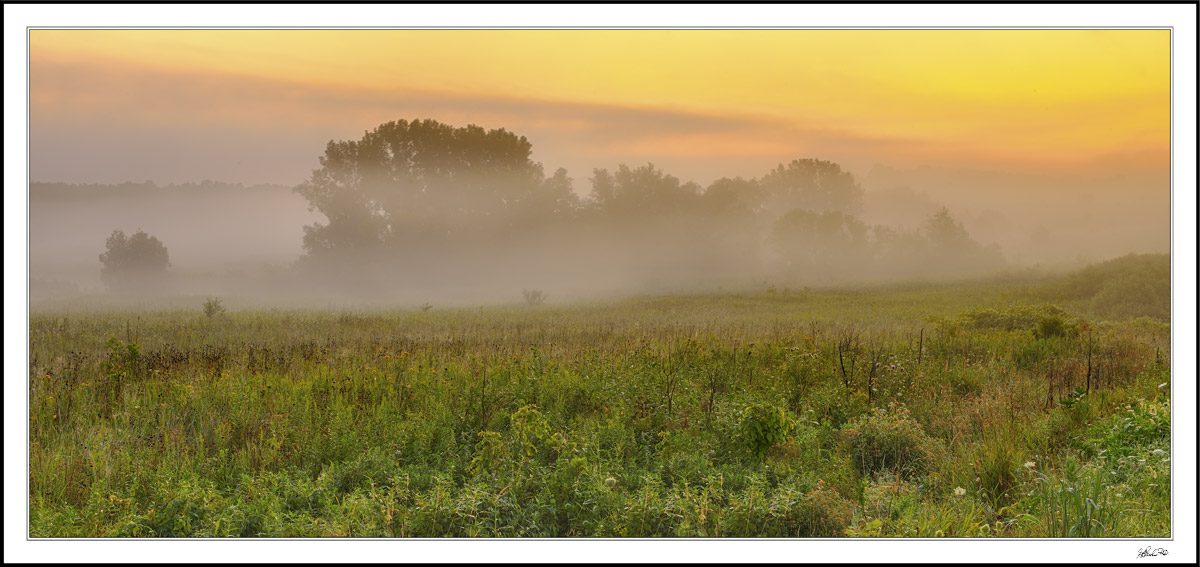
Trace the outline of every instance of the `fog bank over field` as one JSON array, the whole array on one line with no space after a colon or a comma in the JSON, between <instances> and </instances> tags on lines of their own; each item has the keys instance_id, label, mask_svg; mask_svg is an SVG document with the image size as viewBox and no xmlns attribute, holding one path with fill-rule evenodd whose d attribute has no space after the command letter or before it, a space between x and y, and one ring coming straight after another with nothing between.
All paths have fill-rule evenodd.
<instances>
[{"instance_id":1,"label":"fog bank over field","mask_svg":"<svg viewBox=\"0 0 1200 567\"><path fill-rule=\"evenodd\" d=\"M384 124L355 141L331 142L309 180L296 187L206 182L160 187L151 182L101 186L33 182L29 193L31 297L37 301L108 292L131 295L114 277L101 281L101 257L110 234L140 231L166 249L170 259L154 285L132 295L231 297L247 303L463 304L523 301L522 291L541 291L555 301L598 296L777 289L903 281L938 281L982 277L1033 266L1053 272L1132 253L1164 253L1170 250L1170 191L1168 175L1096 173L1085 177L1029 173L876 166L862 174L815 157L789 160L753 178L723 177L703 185L648 163L596 168L584 174L544 171L527 139L505 130L406 120Z\"/></svg>"},{"instance_id":2,"label":"fog bank over field","mask_svg":"<svg viewBox=\"0 0 1200 567\"><path fill-rule=\"evenodd\" d=\"M983 242L1000 244L1009 262L1015 266L1098 261L1130 253L1169 253L1171 240L1171 191L1169 167L1131 169L1117 172L1101 167L1089 174L1007 172L925 167L900 169L876 165L863 174L863 185L867 188L863 217L866 222L908 228L942 205L953 211L973 237Z\"/></svg>"}]
</instances>

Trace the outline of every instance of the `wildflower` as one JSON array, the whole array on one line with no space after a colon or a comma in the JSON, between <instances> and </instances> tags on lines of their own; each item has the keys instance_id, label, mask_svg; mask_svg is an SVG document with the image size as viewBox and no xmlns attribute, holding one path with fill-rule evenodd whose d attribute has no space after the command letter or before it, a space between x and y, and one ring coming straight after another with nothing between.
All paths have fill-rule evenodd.
<instances>
[{"instance_id":1,"label":"wildflower","mask_svg":"<svg viewBox=\"0 0 1200 567\"><path fill-rule=\"evenodd\" d=\"M1034 462L1030 461L1026 462L1025 462L1023 466L1027 469L1030 470L1034 469L1036 465Z\"/></svg>"},{"instance_id":2,"label":"wildflower","mask_svg":"<svg viewBox=\"0 0 1200 567\"><path fill-rule=\"evenodd\" d=\"M963 496L966 494L966 490L962 487L960 486L955 488L953 492L955 496Z\"/></svg>"}]
</instances>

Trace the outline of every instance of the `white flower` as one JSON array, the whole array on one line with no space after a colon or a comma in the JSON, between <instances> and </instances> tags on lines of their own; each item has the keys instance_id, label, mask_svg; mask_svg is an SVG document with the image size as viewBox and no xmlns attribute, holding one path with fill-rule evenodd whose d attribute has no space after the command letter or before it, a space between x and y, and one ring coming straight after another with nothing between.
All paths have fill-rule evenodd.
<instances>
[{"instance_id":1,"label":"white flower","mask_svg":"<svg viewBox=\"0 0 1200 567\"><path fill-rule=\"evenodd\" d=\"M1035 463L1031 461L1027 461L1029 462L1025 462L1023 466L1027 469L1031 470L1036 467Z\"/></svg>"},{"instance_id":2,"label":"white flower","mask_svg":"<svg viewBox=\"0 0 1200 567\"><path fill-rule=\"evenodd\" d=\"M953 492L955 496L962 496L966 494L966 490L960 486L961 487L956 487Z\"/></svg>"}]
</instances>

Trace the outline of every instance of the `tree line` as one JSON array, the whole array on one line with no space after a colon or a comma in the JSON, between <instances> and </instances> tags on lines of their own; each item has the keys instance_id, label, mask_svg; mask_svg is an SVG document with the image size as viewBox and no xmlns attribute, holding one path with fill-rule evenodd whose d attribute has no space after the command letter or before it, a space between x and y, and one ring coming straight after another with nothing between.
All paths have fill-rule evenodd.
<instances>
[{"instance_id":1,"label":"tree line","mask_svg":"<svg viewBox=\"0 0 1200 567\"><path fill-rule=\"evenodd\" d=\"M757 179L721 178L704 187L680 179L651 164L592 170L589 193L580 198L565 168L548 175L532 157L532 144L525 138L502 128L489 130L474 125L456 127L431 120L399 120L380 125L358 140L330 141L310 178L295 189L327 220L304 227L304 263L317 266L407 265L411 271L431 269L434 259L469 257L472 250L551 260L573 254L593 254L596 262L690 277L716 271L755 273L767 268L800 280L820 282L887 274L903 275L967 273L996 268L1004 261L998 249L977 244L946 208L931 216L920 230L908 231L866 224L858 218L863 208L864 191L853 175L834 162L801 158L780 164Z\"/></svg>"},{"instance_id":2,"label":"tree line","mask_svg":"<svg viewBox=\"0 0 1200 567\"><path fill-rule=\"evenodd\" d=\"M667 284L764 276L815 284L884 277L963 275L995 269L1004 263L998 247L977 244L946 208L929 217L918 230L902 230L862 222L864 191L853 175L834 162L808 158L784 162L757 178L723 177L704 187L678 178L651 164L592 170L589 191L582 198L565 168L547 174L533 158L530 140L502 128L488 130L475 125L457 127L428 119L385 122L356 140L329 141L310 177L293 189L325 220L305 226L298 270L310 279L348 285L363 291L467 279L485 279L525 271L529 280L575 271L598 275L624 273ZM106 272L127 241L110 238ZM166 268L165 253L154 264Z\"/></svg>"}]
</instances>

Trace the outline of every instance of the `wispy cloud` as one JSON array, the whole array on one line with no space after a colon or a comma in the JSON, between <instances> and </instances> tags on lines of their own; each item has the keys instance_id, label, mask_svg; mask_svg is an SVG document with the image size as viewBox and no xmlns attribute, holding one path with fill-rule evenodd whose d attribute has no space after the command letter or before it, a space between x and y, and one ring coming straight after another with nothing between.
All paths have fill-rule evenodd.
<instances>
[{"instance_id":1,"label":"wispy cloud","mask_svg":"<svg viewBox=\"0 0 1200 567\"><path fill-rule=\"evenodd\" d=\"M807 156L876 159L901 149L907 152L929 145L922 140L877 138L810 125L803 117L778 117L733 113L718 115L677 109L514 98L483 93L467 95L420 90L368 89L279 80L245 75L158 68L97 59L76 62L43 57L31 69L32 174L35 179L116 180L119 174L133 179L167 177L164 181L185 181L197 174L196 157L206 155L211 178L236 170L253 176L255 181L295 182L307 175L328 140L357 138L362 132L389 120L431 118L454 124L474 123L490 128L503 127L531 138L536 158L550 168L566 166L577 179L590 175L591 168L650 161L679 168L675 175L702 180L723 175L758 175L780 161Z\"/></svg>"}]
</instances>

